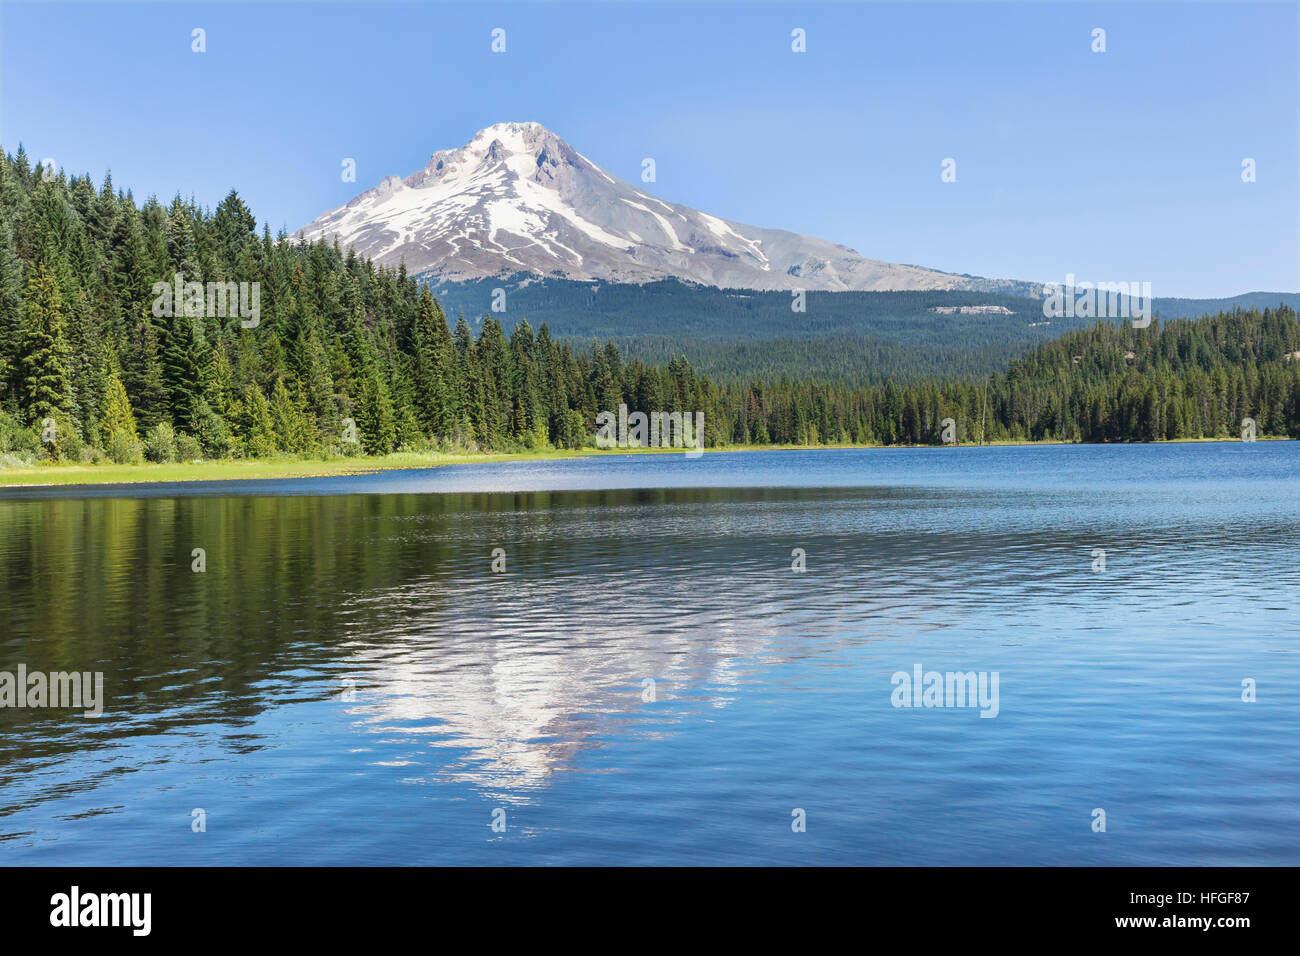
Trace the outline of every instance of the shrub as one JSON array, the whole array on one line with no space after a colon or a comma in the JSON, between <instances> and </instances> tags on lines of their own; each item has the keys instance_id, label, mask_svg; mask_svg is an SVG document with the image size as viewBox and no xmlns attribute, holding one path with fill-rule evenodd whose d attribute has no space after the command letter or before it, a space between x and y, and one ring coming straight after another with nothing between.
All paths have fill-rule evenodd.
<instances>
[{"instance_id":1,"label":"shrub","mask_svg":"<svg viewBox=\"0 0 1300 956\"><path fill-rule=\"evenodd\" d=\"M139 440L123 432L115 432L109 436L105 452L110 460L116 463L127 464L139 463L143 458L143 450Z\"/></svg>"},{"instance_id":2,"label":"shrub","mask_svg":"<svg viewBox=\"0 0 1300 956\"><path fill-rule=\"evenodd\" d=\"M201 455L208 458L215 459L234 457L238 449L238 445L226 420L214 411L206 401L200 399L197 404L194 419L195 435L201 448Z\"/></svg>"},{"instance_id":3,"label":"shrub","mask_svg":"<svg viewBox=\"0 0 1300 956\"><path fill-rule=\"evenodd\" d=\"M80 460L87 445L80 435L76 426L71 417L65 412L59 411L54 416L57 429L57 453L60 460L76 461Z\"/></svg>"},{"instance_id":4,"label":"shrub","mask_svg":"<svg viewBox=\"0 0 1300 956\"><path fill-rule=\"evenodd\" d=\"M22 454L10 452L0 452L0 470L8 468L20 468L29 467L34 464L34 457L30 454Z\"/></svg>"},{"instance_id":5,"label":"shrub","mask_svg":"<svg viewBox=\"0 0 1300 956\"><path fill-rule=\"evenodd\" d=\"M38 430L25 428L11 415L0 408L0 454L10 453L19 458L31 460L41 451L41 445Z\"/></svg>"},{"instance_id":6,"label":"shrub","mask_svg":"<svg viewBox=\"0 0 1300 956\"><path fill-rule=\"evenodd\" d=\"M200 443L197 439L183 432L176 434L175 446L177 461L190 461L201 458L203 453Z\"/></svg>"},{"instance_id":7,"label":"shrub","mask_svg":"<svg viewBox=\"0 0 1300 956\"><path fill-rule=\"evenodd\" d=\"M47 461L79 460L85 444L78 432L76 425L68 413L62 410L55 410L36 422L33 429L38 441L38 457Z\"/></svg>"},{"instance_id":8,"label":"shrub","mask_svg":"<svg viewBox=\"0 0 1300 956\"><path fill-rule=\"evenodd\" d=\"M175 431L168 422L159 422L146 433L144 440L144 455L149 461L163 463L176 462L177 452L177 445Z\"/></svg>"}]
</instances>

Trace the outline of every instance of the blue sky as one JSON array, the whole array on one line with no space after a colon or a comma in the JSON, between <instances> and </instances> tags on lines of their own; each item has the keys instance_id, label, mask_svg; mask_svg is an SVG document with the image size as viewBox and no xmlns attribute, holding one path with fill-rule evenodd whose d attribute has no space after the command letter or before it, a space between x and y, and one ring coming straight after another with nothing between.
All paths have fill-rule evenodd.
<instances>
[{"instance_id":1,"label":"blue sky","mask_svg":"<svg viewBox=\"0 0 1300 956\"><path fill-rule=\"evenodd\" d=\"M233 186L272 228L296 228L390 175L416 172L435 149L459 146L492 122L535 119L616 176L638 183L643 156L657 160L656 196L741 222L808 233L844 243L874 258L997 277L1151 281L1154 295L1218 296L1256 290L1300 291L1300 80L1298 6L1293 2L951 3L427 3L7 3L0 12L0 142L99 179L111 168L115 185L168 199L178 191L212 207ZM490 31L506 28L507 53L490 52ZM807 30L807 53L790 52L792 28ZM191 53L192 28L206 29L207 53ZM1241 182L1242 158L1256 159L1257 182ZM345 156L357 161L357 183L340 181ZM956 159L957 182L941 183L940 163ZM1095 27L1106 29L1107 52L1090 51Z\"/></svg>"}]
</instances>

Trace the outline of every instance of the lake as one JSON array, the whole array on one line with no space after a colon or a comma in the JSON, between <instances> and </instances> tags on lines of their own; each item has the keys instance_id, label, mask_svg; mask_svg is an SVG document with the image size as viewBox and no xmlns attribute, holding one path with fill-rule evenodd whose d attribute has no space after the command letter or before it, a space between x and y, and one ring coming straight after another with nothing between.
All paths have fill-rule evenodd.
<instances>
[{"instance_id":1,"label":"lake","mask_svg":"<svg viewBox=\"0 0 1300 956\"><path fill-rule=\"evenodd\" d=\"M608 456L298 480L125 487L0 489L0 670L103 672L102 716L65 708L0 708L0 864L1300 864L1300 613L1300 443L890 449Z\"/></svg>"}]
</instances>

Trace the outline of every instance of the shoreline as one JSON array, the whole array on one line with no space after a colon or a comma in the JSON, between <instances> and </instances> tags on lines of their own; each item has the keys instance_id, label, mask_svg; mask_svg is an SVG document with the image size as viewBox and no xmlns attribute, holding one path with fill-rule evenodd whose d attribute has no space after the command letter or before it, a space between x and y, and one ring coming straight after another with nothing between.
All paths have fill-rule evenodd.
<instances>
[{"instance_id":1,"label":"shoreline","mask_svg":"<svg viewBox=\"0 0 1300 956\"><path fill-rule=\"evenodd\" d=\"M682 454L681 448L627 448L605 449L588 448L569 450L550 449L510 453L398 452L379 457L323 459L225 459L172 463L109 464L51 463L0 470L0 491L10 488L72 487L98 485L127 485L272 480L339 477L396 470L417 470L459 465L572 459L610 455L649 454ZM925 445L844 444L830 445L729 445L705 449L705 455L758 451L822 451L883 449L1008 447L1087 444L1055 440L987 442L983 444ZM1147 443L1129 442L1112 444L1154 444L1239 443L1237 438L1190 438ZM1260 438L1256 441L1287 441L1283 438Z\"/></svg>"}]
</instances>

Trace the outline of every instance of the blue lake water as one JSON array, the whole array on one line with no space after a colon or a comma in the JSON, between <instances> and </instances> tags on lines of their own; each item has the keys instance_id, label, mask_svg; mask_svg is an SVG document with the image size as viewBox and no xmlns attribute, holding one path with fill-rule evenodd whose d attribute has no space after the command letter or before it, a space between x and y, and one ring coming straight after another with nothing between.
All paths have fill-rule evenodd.
<instances>
[{"instance_id":1,"label":"blue lake water","mask_svg":"<svg viewBox=\"0 0 1300 956\"><path fill-rule=\"evenodd\" d=\"M0 670L103 672L104 715L91 719L66 709L0 708L0 864L1294 864L1300 861L1300 443L860 450L628 456L470 466L327 479L74 489L0 489ZM895 673L998 675L996 717L975 706L896 707Z\"/></svg>"}]
</instances>

